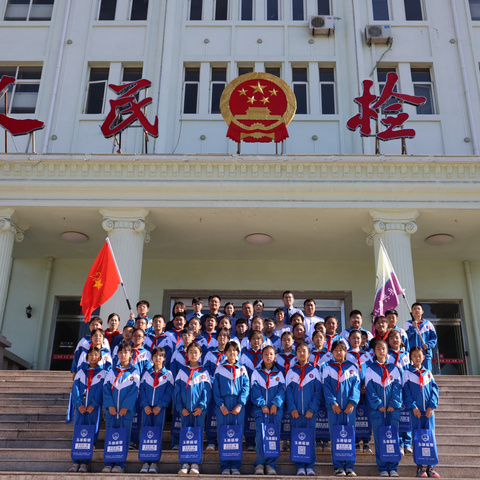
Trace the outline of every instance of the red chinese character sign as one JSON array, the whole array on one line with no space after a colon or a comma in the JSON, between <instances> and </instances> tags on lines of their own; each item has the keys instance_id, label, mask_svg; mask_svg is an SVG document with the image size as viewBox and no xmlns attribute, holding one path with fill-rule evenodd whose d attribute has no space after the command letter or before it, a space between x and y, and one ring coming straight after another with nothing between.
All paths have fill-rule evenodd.
<instances>
[{"instance_id":1,"label":"red chinese character sign","mask_svg":"<svg viewBox=\"0 0 480 480\"><path fill-rule=\"evenodd\" d=\"M256 72L252 72L238 77L227 85L220 98L220 110L228 126L227 137L238 143L242 141L247 142L260 142L265 143L273 141L277 143L282 141L288 137L287 126L294 117L296 109L296 98L291 88L281 79L271 74Z\"/></svg>"},{"instance_id":2,"label":"red chinese character sign","mask_svg":"<svg viewBox=\"0 0 480 480\"><path fill-rule=\"evenodd\" d=\"M374 135L379 139L385 141L395 139L414 138L416 134L415 129L402 128L409 116L406 112L401 111L403 102L411 105L418 106L426 103L426 98L421 96L416 96L399 93L394 91L398 80L398 75L394 72L387 73L387 81L379 98L370 92L373 85L373 81L368 79L362 82L363 88L363 94L353 100L360 106L360 112L352 117L347 122L347 127L353 131L360 127L360 132L362 136L371 136L371 119L379 119L379 111L383 107L383 112L387 114L386 118L381 118L381 123L387 127L384 131L378 132ZM389 102L392 98L399 101L393 103Z\"/></svg>"}]
</instances>

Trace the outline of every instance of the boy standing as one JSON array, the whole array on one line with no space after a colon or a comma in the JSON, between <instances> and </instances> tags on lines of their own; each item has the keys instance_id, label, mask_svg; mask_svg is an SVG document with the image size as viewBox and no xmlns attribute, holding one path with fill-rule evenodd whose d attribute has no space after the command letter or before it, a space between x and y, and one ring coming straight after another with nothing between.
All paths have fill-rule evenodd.
<instances>
[{"instance_id":1,"label":"boy standing","mask_svg":"<svg viewBox=\"0 0 480 480\"><path fill-rule=\"evenodd\" d=\"M350 313L349 320L350 324L350 328L343 330L340 334L342 338L346 341L349 347L349 335L352 330L359 330L362 332L366 332L369 342L373 338L372 334L362 327L363 319L361 311L357 310L352 310Z\"/></svg>"}]
</instances>

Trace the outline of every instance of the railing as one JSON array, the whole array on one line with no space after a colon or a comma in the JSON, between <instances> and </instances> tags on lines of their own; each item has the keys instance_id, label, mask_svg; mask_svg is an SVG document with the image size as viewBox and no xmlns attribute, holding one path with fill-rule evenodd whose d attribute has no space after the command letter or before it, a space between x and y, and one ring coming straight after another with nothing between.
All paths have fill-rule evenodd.
<instances>
[{"instance_id":1,"label":"railing","mask_svg":"<svg viewBox=\"0 0 480 480\"><path fill-rule=\"evenodd\" d=\"M7 349L11 347L11 342L7 340L8 339L0 334L0 370L26 370L32 368L31 364Z\"/></svg>"}]
</instances>

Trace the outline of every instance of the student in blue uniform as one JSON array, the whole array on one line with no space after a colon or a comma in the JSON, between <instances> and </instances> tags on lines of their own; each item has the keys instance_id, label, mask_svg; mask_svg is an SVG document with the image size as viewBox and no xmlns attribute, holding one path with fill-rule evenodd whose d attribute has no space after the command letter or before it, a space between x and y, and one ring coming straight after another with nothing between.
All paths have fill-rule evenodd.
<instances>
[{"instance_id":1,"label":"student in blue uniform","mask_svg":"<svg viewBox=\"0 0 480 480\"><path fill-rule=\"evenodd\" d=\"M136 321L140 318L144 318L146 321L146 328L149 328L151 325L151 319L147 315L150 309L150 305L148 301L144 300L140 300L136 305L137 312L137 316L134 315L132 311L126 325L128 326L132 326L136 327Z\"/></svg>"},{"instance_id":2,"label":"student in blue uniform","mask_svg":"<svg viewBox=\"0 0 480 480\"><path fill-rule=\"evenodd\" d=\"M435 429L434 416L434 410L438 407L439 395L438 387L431 372L423 367L423 363L425 359L425 353L423 347L415 346L410 349L410 356L411 364L406 367L404 371L404 382L403 389L405 405L411 410L412 425L413 429L424 428ZM435 470L433 466L425 465L417 465L417 477L441 478Z\"/></svg>"},{"instance_id":3,"label":"student in blue uniform","mask_svg":"<svg viewBox=\"0 0 480 480\"><path fill-rule=\"evenodd\" d=\"M140 381L140 377L138 369L131 364L132 356L132 345L121 344L118 349L119 365L109 371L106 377L103 389L103 406L105 410L107 428L111 426L119 427L121 423L120 416L123 420L123 425L126 429L127 433L127 439L130 439L133 418L135 413L135 406L138 396ZM125 463L117 464L106 463L102 471L104 473L124 473Z\"/></svg>"},{"instance_id":4,"label":"student in blue uniform","mask_svg":"<svg viewBox=\"0 0 480 480\"><path fill-rule=\"evenodd\" d=\"M357 367L351 362L346 360L347 354L347 346L344 340L338 340L333 343L332 348L332 354L334 358L324 367L322 378L325 401L327 408L330 432L334 425L338 424L343 425L347 423L350 425L355 425L356 419L356 407L360 398L360 376ZM356 476L353 461L339 462L332 459L335 476Z\"/></svg>"},{"instance_id":5,"label":"student in blue uniform","mask_svg":"<svg viewBox=\"0 0 480 480\"><path fill-rule=\"evenodd\" d=\"M278 425L279 431L283 414L283 407L285 400L285 379L275 362L276 353L274 346L268 345L263 348L262 355L262 361L258 368L253 372L251 382L251 398L253 405L253 412L256 423L256 459L254 463L255 475L277 475L277 463L276 459L266 459L263 454L262 425L265 423L274 423Z\"/></svg>"},{"instance_id":6,"label":"student in blue uniform","mask_svg":"<svg viewBox=\"0 0 480 480\"><path fill-rule=\"evenodd\" d=\"M277 352L281 347L281 343L280 336L275 333L275 322L273 318L269 317L264 319L264 329L263 329L266 340L268 340L269 344L274 346Z\"/></svg>"},{"instance_id":7,"label":"student in blue uniform","mask_svg":"<svg viewBox=\"0 0 480 480\"><path fill-rule=\"evenodd\" d=\"M100 348L93 346L88 351L86 357L88 363L83 363L76 374L72 390L72 402L75 410L74 419L75 425L95 425L95 444L97 440L98 435L101 407L103 403L103 388L106 372L107 371L98 365L101 358ZM89 461L86 460L79 463L74 463L69 472L76 472L87 473Z\"/></svg>"},{"instance_id":8,"label":"student in blue uniform","mask_svg":"<svg viewBox=\"0 0 480 480\"><path fill-rule=\"evenodd\" d=\"M327 351L331 351L331 348L334 342L343 338L337 333L338 321L336 317L332 315L330 315L325 318L325 347Z\"/></svg>"},{"instance_id":9,"label":"student in blue uniform","mask_svg":"<svg viewBox=\"0 0 480 480\"><path fill-rule=\"evenodd\" d=\"M169 370L172 354L173 354L171 340L171 336L166 334L164 331L165 325L165 318L161 315L155 315L152 320L152 327L153 331L145 338L144 342L144 346L151 354L155 348L160 347L165 350L165 357L164 366Z\"/></svg>"},{"instance_id":10,"label":"student in blue uniform","mask_svg":"<svg viewBox=\"0 0 480 480\"><path fill-rule=\"evenodd\" d=\"M397 325L398 318L398 314L397 310L393 309L388 309L390 310L385 311L385 316L387 320L389 330L396 330L400 332L403 342L405 346L405 351L408 353L410 349L408 343L408 337L404 329Z\"/></svg>"},{"instance_id":11,"label":"student in blue uniform","mask_svg":"<svg viewBox=\"0 0 480 480\"><path fill-rule=\"evenodd\" d=\"M379 436L379 430L383 423L394 426L398 429L402 402L402 379L400 370L394 364L388 363L388 345L386 341L382 340L376 340L374 347L374 360L367 368L365 378L365 382L367 398L370 409L370 417L374 436L376 461L381 477L398 477L398 462L386 462L382 461L377 447L380 443Z\"/></svg>"},{"instance_id":12,"label":"student in blue uniform","mask_svg":"<svg viewBox=\"0 0 480 480\"><path fill-rule=\"evenodd\" d=\"M151 425L153 420L153 426L160 427L162 434L165 424L165 413L171 402L173 393L173 377L171 372L165 368L166 351L161 347L155 347L152 351L152 364L144 373L141 378L139 397L140 406L143 410L142 415L142 425ZM157 465L151 461L151 463L145 462L141 468L140 473L158 473Z\"/></svg>"},{"instance_id":13,"label":"student in blue uniform","mask_svg":"<svg viewBox=\"0 0 480 480\"><path fill-rule=\"evenodd\" d=\"M192 342L187 348L188 363L179 370L175 379L174 396L175 407L181 414L181 423L182 427L192 427L196 425L201 427L201 441L200 448L203 448L203 436L207 407L210 401L212 394L210 375L205 368L201 366L199 362L203 352L201 347L198 343ZM190 464L184 463L177 474L181 475L194 474L199 475L199 464L195 463Z\"/></svg>"},{"instance_id":14,"label":"student in blue uniform","mask_svg":"<svg viewBox=\"0 0 480 480\"><path fill-rule=\"evenodd\" d=\"M91 332L90 341L90 349L92 346L99 349L101 357L98 365L107 372L112 367L112 360L109 348L104 346L105 340L105 335L103 330L100 327L99 329L95 329ZM88 364L87 355L87 350L82 347L75 352L71 370L77 373L83 364Z\"/></svg>"},{"instance_id":15,"label":"student in blue uniform","mask_svg":"<svg viewBox=\"0 0 480 480\"><path fill-rule=\"evenodd\" d=\"M305 427L312 428L315 432L316 417L321 401L322 389L322 385L318 369L309 363L310 347L305 343L300 343L296 349L297 364L291 367L286 376L286 391L287 407L292 418L292 426ZM315 454L312 462L308 464L300 463L295 464L299 476L305 475L314 476ZM315 436L309 440L315 445Z\"/></svg>"},{"instance_id":16,"label":"student in blue uniform","mask_svg":"<svg viewBox=\"0 0 480 480\"><path fill-rule=\"evenodd\" d=\"M250 382L246 368L238 363L238 357L240 350L238 343L234 341L230 341L226 345L225 349L227 360L224 364L219 364L215 372L213 387L213 393L216 406L217 426L219 432L222 425L232 425L236 423L243 426L245 413L245 406L249 397ZM220 460L222 475L240 475L241 461L226 461Z\"/></svg>"}]
</instances>

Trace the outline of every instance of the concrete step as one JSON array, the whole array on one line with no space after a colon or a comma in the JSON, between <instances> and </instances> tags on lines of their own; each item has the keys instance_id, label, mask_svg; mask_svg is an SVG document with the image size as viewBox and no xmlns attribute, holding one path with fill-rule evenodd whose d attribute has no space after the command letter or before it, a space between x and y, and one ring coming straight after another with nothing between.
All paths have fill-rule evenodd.
<instances>
[{"instance_id":1,"label":"concrete step","mask_svg":"<svg viewBox=\"0 0 480 480\"><path fill-rule=\"evenodd\" d=\"M63 397L57 397L53 396L49 399L33 397L15 397L11 396L7 398L0 398L0 406L8 406L13 404L21 406L34 406L38 408L43 408L48 405L49 406L64 406L65 409L68 405L68 400L69 396Z\"/></svg>"},{"instance_id":2,"label":"concrete step","mask_svg":"<svg viewBox=\"0 0 480 480\"><path fill-rule=\"evenodd\" d=\"M33 474L24 472L13 472L2 475L2 480L64 480L66 473L37 473ZM111 480L112 476L109 474L104 474L94 473L90 475L97 480ZM68 480L85 480L85 474L72 473L68 473ZM121 479L132 480L138 479L138 473L127 473L121 475ZM178 480L178 475L174 474L162 474L162 480ZM154 480L159 478L159 475L142 474L140 478L147 480ZM239 477L224 477L217 475L221 478L237 479L240 480L246 478L257 478L250 474ZM331 480L332 474L324 476L317 475L317 479ZM282 478L286 480L298 480L297 476L283 476ZM457 477L445 477L442 470L442 480L453 480ZM358 476L357 480L370 480L372 477ZM197 477L198 478L208 477L206 475L202 474ZM378 472L374 477L378 478ZM473 479L474 477L463 477ZM160 463L160 469L162 466ZM415 476L414 474L409 476Z\"/></svg>"}]
</instances>

